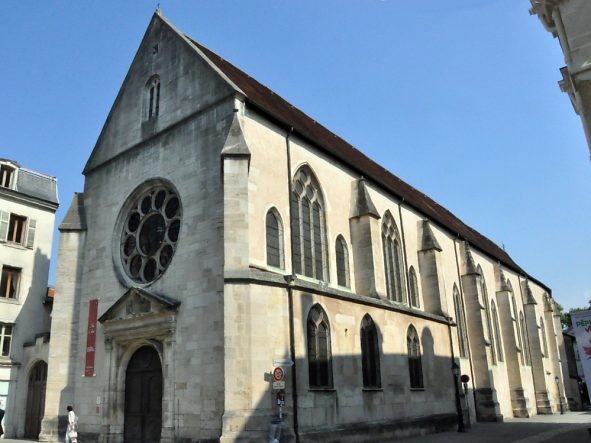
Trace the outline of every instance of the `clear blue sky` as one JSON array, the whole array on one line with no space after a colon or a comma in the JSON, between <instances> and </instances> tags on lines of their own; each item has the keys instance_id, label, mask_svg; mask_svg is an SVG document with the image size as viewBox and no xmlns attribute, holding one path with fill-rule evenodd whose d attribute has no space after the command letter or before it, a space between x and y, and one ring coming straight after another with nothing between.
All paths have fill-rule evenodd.
<instances>
[{"instance_id":1,"label":"clear blue sky","mask_svg":"<svg viewBox=\"0 0 591 443\"><path fill-rule=\"evenodd\" d=\"M528 15L529 0L455 0L451 2L392 0L248 0L186 1L159 0L164 15L180 29L243 69L413 186L421 190L508 251L519 265L552 288L554 297L566 308L585 306L591 297L590 230L591 166L581 124L565 94L557 86L564 60L557 40L544 30L537 17ZM157 3L153 1L21 1L3 2L0 14L0 54L0 156L18 160L24 167L57 176L61 202L56 221L61 221L75 191L83 191L82 171ZM50 280L55 280L53 262ZM58 257L54 246L53 261Z\"/></svg>"}]
</instances>

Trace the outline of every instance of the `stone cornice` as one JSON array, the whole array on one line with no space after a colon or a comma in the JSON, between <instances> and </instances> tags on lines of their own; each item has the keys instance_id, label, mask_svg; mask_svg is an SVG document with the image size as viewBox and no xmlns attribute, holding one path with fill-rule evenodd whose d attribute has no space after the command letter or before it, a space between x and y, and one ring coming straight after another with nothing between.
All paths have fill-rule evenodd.
<instances>
[{"instance_id":1,"label":"stone cornice","mask_svg":"<svg viewBox=\"0 0 591 443\"><path fill-rule=\"evenodd\" d=\"M260 285L286 288L291 287L292 289L304 292L309 292L327 297L379 308L429 320L444 324L448 324L448 320L442 316L426 312L387 300L363 296L352 292L337 289L320 282L318 283L300 278L296 276L292 281L291 275L283 275L256 268L251 267L247 276L243 274L234 276L230 275L226 275L224 279L224 284L260 284Z\"/></svg>"},{"instance_id":2,"label":"stone cornice","mask_svg":"<svg viewBox=\"0 0 591 443\"><path fill-rule=\"evenodd\" d=\"M13 201L20 204L24 204L29 206L33 206L39 209L51 211L51 212L55 213L59 205L60 204L54 203L31 196L21 193L17 191L6 188L0 187L0 199L4 199Z\"/></svg>"}]
</instances>

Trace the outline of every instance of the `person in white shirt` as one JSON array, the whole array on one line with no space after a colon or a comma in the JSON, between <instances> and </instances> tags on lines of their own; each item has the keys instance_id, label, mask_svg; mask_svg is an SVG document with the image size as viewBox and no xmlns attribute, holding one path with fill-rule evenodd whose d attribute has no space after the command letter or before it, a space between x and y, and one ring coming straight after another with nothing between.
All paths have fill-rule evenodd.
<instances>
[{"instance_id":1,"label":"person in white shirt","mask_svg":"<svg viewBox=\"0 0 591 443\"><path fill-rule=\"evenodd\" d=\"M68 405L67 407L68 415L68 422L66 432L65 443L77 443L77 430L78 418L74 411L72 406Z\"/></svg>"}]
</instances>

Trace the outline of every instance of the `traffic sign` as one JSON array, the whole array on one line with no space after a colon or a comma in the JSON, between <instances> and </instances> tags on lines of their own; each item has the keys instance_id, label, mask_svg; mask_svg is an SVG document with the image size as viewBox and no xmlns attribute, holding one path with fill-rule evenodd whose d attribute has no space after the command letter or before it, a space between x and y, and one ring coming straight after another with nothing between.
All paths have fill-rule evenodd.
<instances>
[{"instance_id":1,"label":"traffic sign","mask_svg":"<svg viewBox=\"0 0 591 443\"><path fill-rule=\"evenodd\" d=\"M285 389L285 381L274 381L273 384L273 390L280 390Z\"/></svg>"},{"instance_id":2,"label":"traffic sign","mask_svg":"<svg viewBox=\"0 0 591 443\"><path fill-rule=\"evenodd\" d=\"M275 381L279 382L284 380L284 372L283 368L279 367L276 367L273 371L273 377Z\"/></svg>"}]
</instances>

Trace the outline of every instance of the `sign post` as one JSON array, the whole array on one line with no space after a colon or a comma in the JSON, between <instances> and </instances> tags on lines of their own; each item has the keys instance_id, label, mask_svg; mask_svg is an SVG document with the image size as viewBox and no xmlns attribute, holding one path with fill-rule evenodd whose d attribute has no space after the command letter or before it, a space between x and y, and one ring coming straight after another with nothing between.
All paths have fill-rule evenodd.
<instances>
[{"instance_id":1,"label":"sign post","mask_svg":"<svg viewBox=\"0 0 591 443\"><path fill-rule=\"evenodd\" d=\"M285 386L285 382L284 378L285 374L284 369L279 366L274 368L273 373L273 390L277 390L276 399L277 404L279 407L279 420L282 420L282 407L285 403L285 396L284 392Z\"/></svg>"}]
</instances>

